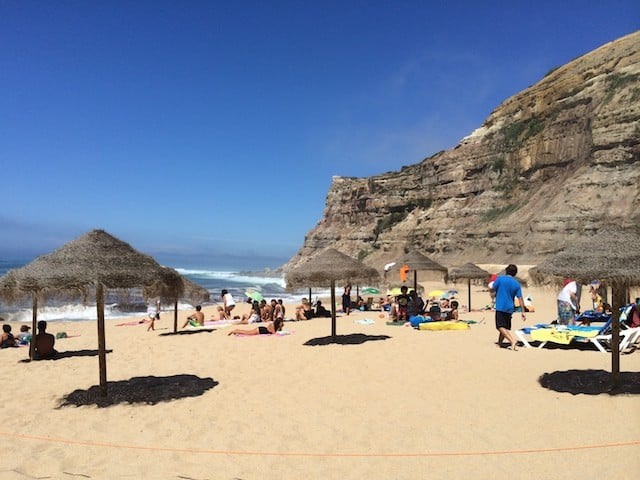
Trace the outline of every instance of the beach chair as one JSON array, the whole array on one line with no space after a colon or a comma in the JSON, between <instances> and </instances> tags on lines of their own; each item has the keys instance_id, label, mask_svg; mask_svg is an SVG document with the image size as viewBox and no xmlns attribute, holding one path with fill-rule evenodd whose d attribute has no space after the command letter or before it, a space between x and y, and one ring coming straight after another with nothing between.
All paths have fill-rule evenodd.
<instances>
[{"instance_id":1,"label":"beach chair","mask_svg":"<svg viewBox=\"0 0 640 480\"><path fill-rule=\"evenodd\" d=\"M526 336L529 335L532 340L539 341L537 348L542 348L549 342L567 345L577 342L588 342L592 344L602 353L606 353L606 349L610 347L612 339L612 323L613 319L610 314L607 321L601 327L593 326L566 326L558 325L538 324L532 327L525 327L515 331L516 336L523 344L526 348L533 348ZM640 336L640 328L634 329L624 329L622 326L619 333L620 341L620 351L622 352L631 346Z\"/></svg>"}]
</instances>

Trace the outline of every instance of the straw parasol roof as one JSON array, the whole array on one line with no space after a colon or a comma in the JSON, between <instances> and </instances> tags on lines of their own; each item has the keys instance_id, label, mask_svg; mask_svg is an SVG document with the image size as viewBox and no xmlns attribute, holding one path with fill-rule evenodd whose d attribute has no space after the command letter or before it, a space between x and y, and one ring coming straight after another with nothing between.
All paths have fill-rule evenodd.
<instances>
[{"instance_id":1,"label":"straw parasol roof","mask_svg":"<svg viewBox=\"0 0 640 480\"><path fill-rule=\"evenodd\" d=\"M471 312L471 280L478 279L486 279L488 280L491 274L473 263L469 262L462 265L449 267L448 272L449 279L455 281L459 279L466 279L468 286L468 308Z\"/></svg>"},{"instance_id":2,"label":"straw parasol roof","mask_svg":"<svg viewBox=\"0 0 640 480\"><path fill-rule=\"evenodd\" d=\"M180 291L182 282L178 273L170 269L163 268L151 257L136 251L133 247L102 230L93 230L68 243L51 253L37 258L29 264L21 268L8 272L7 279L0 279L0 285L10 284L22 291L35 292L49 289L60 290L84 290L100 282L104 287L118 289L138 287L152 284L160 280L175 291Z\"/></svg>"},{"instance_id":3,"label":"straw parasol roof","mask_svg":"<svg viewBox=\"0 0 640 480\"><path fill-rule=\"evenodd\" d=\"M572 278L583 284L589 283L590 279L599 279L603 284L610 285L612 289L612 309L614 313L612 348L612 371L615 385L619 378L619 344L618 340L619 326L618 308L622 306L628 302L629 287L640 285L640 229L633 229L625 231L604 231L594 236L577 241L569 245L562 251L552 256L528 272L535 283L559 283L565 278Z\"/></svg>"},{"instance_id":4,"label":"straw parasol roof","mask_svg":"<svg viewBox=\"0 0 640 480\"><path fill-rule=\"evenodd\" d=\"M322 287L330 286L331 282L346 281L350 281L353 283L365 283L376 284L380 281L380 276L377 270L332 248L327 248L313 257L305 263L295 268L286 274L286 281L289 288L303 287L307 286Z\"/></svg>"},{"instance_id":5,"label":"straw parasol roof","mask_svg":"<svg viewBox=\"0 0 640 480\"><path fill-rule=\"evenodd\" d=\"M543 262L529 270L529 274L535 283L561 283L564 278L572 278L583 284L588 284L591 279L598 279L604 284L624 288L640 285L640 234L637 229L624 232L607 232L572 243L562 251L550 257Z\"/></svg>"},{"instance_id":6,"label":"straw parasol roof","mask_svg":"<svg viewBox=\"0 0 640 480\"><path fill-rule=\"evenodd\" d=\"M50 254L39 257L24 267L10 271L0 279L0 289L31 293L33 300L33 330L36 331L37 300L40 293L48 291L74 291L89 292L95 290L97 310L100 372L100 387L106 395L106 351L104 333L104 288L122 289L148 286L155 284L163 284L166 293L171 292L173 298L178 298L184 290L183 278L175 271L161 266L151 257L137 251L127 243L114 237L103 230L93 230L64 245ZM33 347L30 354L33 358Z\"/></svg>"},{"instance_id":7,"label":"straw parasol roof","mask_svg":"<svg viewBox=\"0 0 640 480\"><path fill-rule=\"evenodd\" d=\"M452 266L448 268L448 274L450 279L454 281L461 279L488 279L491 274L487 271L481 268L473 263L469 262L462 265L458 265Z\"/></svg>"},{"instance_id":8,"label":"straw parasol roof","mask_svg":"<svg viewBox=\"0 0 640 480\"><path fill-rule=\"evenodd\" d=\"M414 289L418 292L417 275L417 271L429 271L442 272L444 275L444 281L446 282L447 271L446 267L434 261L421 253L416 251L413 251L405 254L397 260L395 264L392 268L397 271L407 265L414 273Z\"/></svg>"},{"instance_id":9,"label":"straw parasol roof","mask_svg":"<svg viewBox=\"0 0 640 480\"><path fill-rule=\"evenodd\" d=\"M170 302L174 303L174 333L176 333L178 328L178 304L179 300L185 300L194 304L198 304L210 301L210 293L207 289L185 277L180 275L182 284L182 288L176 291L172 285L168 285L160 279L152 284L144 287L144 296L148 298L157 298L164 302ZM167 267L162 267L172 272L179 275L178 272Z\"/></svg>"},{"instance_id":10,"label":"straw parasol roof","mask_svg":"<svg viewBox=\"0 0 640 480\"><path fill-rule=\"evenodd\" d=\"M306 287L331 287L332 325L332 336L336 337L336 318L335 285L337 281L349 281L355 283L377 284L380 280L380 276L377 270L332 248L328 248L315 256L302 265L295 268L285 275L288 289Z\"/></svg>"},{"instance_id":11,"label":"straw parasol roof","mask_svg":"<svg viewBox=\"0 0 640 480\"><path fill-rule=\"evenodd\" d=\"M398 270L405 264L409 266L412 270L431 271L436 271L447 272L447 268L444 266L434 261L420 252L413 251L404 255L397 260L394 269Z\"/></svg>"}]
</instances>

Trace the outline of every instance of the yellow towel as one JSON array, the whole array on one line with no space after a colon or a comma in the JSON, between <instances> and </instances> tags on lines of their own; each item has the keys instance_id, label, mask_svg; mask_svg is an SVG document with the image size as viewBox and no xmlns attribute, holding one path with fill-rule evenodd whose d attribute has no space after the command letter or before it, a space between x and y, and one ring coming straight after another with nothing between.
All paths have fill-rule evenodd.
<instances>
[{"instance_id":1,"label":"yellow towel","mask_svg":"<svg viewBox=\"0 0 640 480\"><path fill-rule=\"evenodd\" d=\"M550 341L555 343L564 344L569 344L573 336L568 330L564 330L560 331L553 329L543 328L545 329L536 329L531 331L531 336L533 340L544 342Z\"/></svg>"},{"instance_id":2,"label":"yellow towel","mask_svg":"<svg viewBox=\"0 0 640 480\"><path fill-rule=\"evenodd\" d=\"M566 329L558 330L555 328L543 328L541 329L537 329L531 330L531 336L533 340L542 341L542 342L549 341L561 344L569 344L574 337L590 338L598 336L598 330L576 330Z\"/></svg>"}]
</instances>

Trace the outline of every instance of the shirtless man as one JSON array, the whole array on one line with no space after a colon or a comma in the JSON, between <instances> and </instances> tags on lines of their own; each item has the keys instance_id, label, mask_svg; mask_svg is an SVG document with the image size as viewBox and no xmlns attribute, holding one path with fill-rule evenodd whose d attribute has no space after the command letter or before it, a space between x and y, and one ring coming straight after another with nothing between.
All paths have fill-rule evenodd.
<instances>
[{"instance_id":1,"label":"shirtless man","mask_svg":"<svg viewBox=\"0 0 640 480\"><path fill-rule=\"evenodd\" d=\"M42 320L37 323L38 334L35 337L35 359L42 359L53 358L58 352L54 349L55 341L55 336L46 332L47 322Z\"/></svg>"},{"instance_id":2,"label":"shirtless man","mask_svg":"<svg viewBox=\"0 0 640 480\"><path fill-rule=\"evenodd\" d=\"M187 318L182 328L185 328L188 324L194 327L198 327L203 326L205 322L204 315L201 310L202 306L198 305L195 312Z\"/></svg>"}]
</instances>

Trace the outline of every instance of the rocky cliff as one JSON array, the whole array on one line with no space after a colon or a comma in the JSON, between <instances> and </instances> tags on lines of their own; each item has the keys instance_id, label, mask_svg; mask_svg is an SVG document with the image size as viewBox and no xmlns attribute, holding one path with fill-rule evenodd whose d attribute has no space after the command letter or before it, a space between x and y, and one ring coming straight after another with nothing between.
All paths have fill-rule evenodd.
<instances>
[{"instance_id":1,"label":"rocky cliff","mask_svg":"<svg viewBox=\"0 0 640 480\"><path fill-rule=\"evenodd\" d=\"M395 259L403 252L417 250L446 265L466 261L482 263L519 262L536 263L578 237L605 233L613 226L626 227L640 223L640 31L603 46L553 71L536 84L502 103L479 128L466 137L452 150L444 151L398 171L366 178L334 177L327 198L323 217L305 239L304 245L284 268L294 267L317 250L330 246L377 267Z\"/></svg>"}]
</instances>

